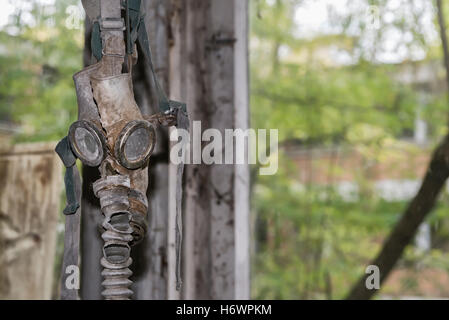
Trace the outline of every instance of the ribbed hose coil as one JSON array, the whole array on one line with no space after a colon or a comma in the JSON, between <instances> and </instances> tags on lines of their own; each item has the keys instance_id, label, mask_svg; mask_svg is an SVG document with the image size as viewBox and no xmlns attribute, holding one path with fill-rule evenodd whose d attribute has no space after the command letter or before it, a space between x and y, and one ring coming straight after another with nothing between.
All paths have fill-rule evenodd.
<instances>
[{"instance_id":1,"label":"ribbed hose coil","mask_svg":"<svg viewBox=\"0 0 449 320\"><path fill-rule=\"evenodd\" d=\"M133 230L130 225L131 214L129 210L129 201L128 197L130 189L130 180L128 176L118 175L104 177L98 180L93 185L94 194L99 198L102 212L104 216L102 225L105 231L101 234L104 241L103 252L103 257L100 262L103 267L102 275L104 279L102 283L104 290L101 295L107 300L126 300L130 298L133 293L130 289L132 282L129 278L133 273L128 267L133 263L130 254L130 244L133 239L132 234Z\"/></svg>"}]
</instances>

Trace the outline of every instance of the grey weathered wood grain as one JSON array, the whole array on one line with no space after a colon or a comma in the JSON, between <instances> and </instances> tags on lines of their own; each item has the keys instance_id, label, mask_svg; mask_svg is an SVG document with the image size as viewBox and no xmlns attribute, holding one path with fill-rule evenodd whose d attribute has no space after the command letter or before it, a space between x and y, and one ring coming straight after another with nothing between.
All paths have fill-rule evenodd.
<instances>
[{"instance_id":1,"label":"grey weathered wood grain","mask_svg":"<svg viewBox=\"0 0 449 320\"><path fill-rule=\"evenodd\" d=\"M225 129L241 128L245 130L248 126L247 17L247 1L234 0L230 1L210 0L173 1L172 6L175 13L171 28L174 38L171 53L171 94L187 103L191 121L201 121L202 129L215 128L224 134ZM249 175L247 166L192 164L186 170L185 210L184 225L184 278L183 297L187 299L220 299L249 298Z\"/></svg>"},{"instance_id":2,"label":"grey weathered wood grain","mask_svg":"<svg viewBox=\"0 0 449 320\"><path fill-rule=\"evenodd\" d=\"M73 266L77 267L79 272L80 260L80 233L81 211L81 207L79 207L75 214L65 216L64 245L64 249L61 273L61 285L60 289L61 295L61 300L79 300L79 288L68 288L67 283L68 277L73 275L73 273L78 271L69 269ZM81 202L81 176L76 168L74 176L75 191L76 193L77 201Z\"/></svg>"},{"instance_id":3,"label":"grey weathered wood grain","mask_svg":"<svg viewBox=\"0 0 449 320\"><path fill-rule=\"evenodd\" d=\"M0 150L0 295L0 299L50 299L52 295L52 289L58 217L60 209L60 201L63 188L62 174L63 170L62 164L54 151L56 143L41 143L37 144L29 144L17 145Z\"/></svg>"},{"instance_id":4,"label":"grey weathered wood grain","mask_svg":"<svg viewBox=\"0 0 449 320\"><path fill-rule=\"evenodd\" d=\"M132 268L134 273L133 280L134 299L167 299L167 247L168 213L168 132L166 128L158 128L157 133L157 144L150 160L149 173L149 187L147 192L149 203L148 226L148 232L143 242L132 249L132 256L134 260ZM145 22L153 55L155 67L162 86L168 89L168 44L167 13L169 1L163 0L152 1L144 0L143 5L146 13ZM153 87L150 70L141 58L134 70L134 91L137 102L143 113L149 115L158 112L157 101Z\"/></svg>"},{"instance_id":5,"label":"grey weathered wood grain","mask_svg":"<svg viewBox=\"0 0 449 320\"><path fill-rule=\"evenodd\" d=\"M98 169L83 166L82 175L82 189L81 212L81 284L80 293L81 299L88 300L97 300L102 299L101 292L102 290L101 281L102 283L100 260L102 256L102 250L103 242L99 228L102 217L99 201L93 194L92 185L100 176ZM91 25L89 19L85 19L85 45L83 53L83 61L85 66L89 65L93 63L90 47L90 43Z\"/></svg>"}]
</instances>

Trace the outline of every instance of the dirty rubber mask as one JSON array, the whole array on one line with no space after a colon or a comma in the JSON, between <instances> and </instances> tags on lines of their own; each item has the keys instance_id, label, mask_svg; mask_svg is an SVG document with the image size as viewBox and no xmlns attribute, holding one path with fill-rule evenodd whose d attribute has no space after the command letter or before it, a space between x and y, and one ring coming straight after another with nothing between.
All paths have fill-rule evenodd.
<instances>
[{"instance_id":1,"label":"dirty rubber mask","mask_svg":"<svg viewBox=\"0 0 449 320\"><path fill-rule=\"evenodd\" d=\"M101 224L102 232L101 236L104 241L102 261L103 290L102 295L107 299L129 299L133 293L130 289L132 282L128 279L132 274L130 268L132 261L130 254L131 247L143 239L148 228L147 223L148 202L146 194L148 186L148 167L156 140L156 127L162 125L166 126L175 125L179 128L188 129L189 123L185 104L169 100L160 85L154 70L140 0L83 0L82 2L88 16L93 23L91 48L94 56L99 62L85 68L73 76L76 89L78 108L78 120L70 126L67 137L63 138L56 149L67 169L64 180L66 185L67 206L64 210L66 221L65 245L73 244L64 248L63 268L70 263L78 264L80 198L81 190L76 162L77 157L85 166L98 167L102 177L93 184L93 192L100 201L101 210L104 218ZM137 62L137 51L135 43L139 45L144 59L150 68L159 104L160 113L150 116L143 116L134 99L131 73L133 64ZM182 178L184 166L182 162L177 168L176 207L176 277L178 291L181 285L180 270ZM61 297L68 299L77 299L78 295L68 291L61 285Z\"/></svg>"}]
</instances>

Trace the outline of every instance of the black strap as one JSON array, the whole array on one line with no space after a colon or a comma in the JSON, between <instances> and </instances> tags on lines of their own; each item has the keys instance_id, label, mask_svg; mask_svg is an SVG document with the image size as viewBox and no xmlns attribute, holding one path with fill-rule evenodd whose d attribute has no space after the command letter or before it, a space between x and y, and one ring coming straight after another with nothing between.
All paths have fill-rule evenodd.
<instances>
[{"instance_id":1,"label":"black strap","mask_svg":"<svg viewBox=\"0 0 449 320\"><path fill-rule=\"evenodd\" d=\"M152 60L152 56L149 44L148 36L146 30L145 24L141 16L141 22L139 23L137 35L137 41L141 48L144 57L150 68L152 75L158 100L159 108L161 112L165 112L170 110L170 102L165 92L160 84L158 77L155 71L154 65Z\"/></svg>"},{"instance_id":2,"label":"black strap","mask_svg":"<svg viewBox=\"0 0 449 320\"><path fill-rule=\"evenodd\" d=\"M144 15L140 12L141 0L128 0L129 20L126 24L130 25L130 36L129 43L133 43L137 42L139 45L143 54L145 60L150 68L156 92L158 99L159 108L161 112L165 112L170 110L170 102L165 92L160 84L158 77L156 73L152 58L152 54L144 20Z\"/></svg>"},{"instance_id":3,"label":"black strap","mask_svg":"<svg viewBox=\"0 0 449 320\"><path fill-rule=\"evenodd\" d=\"M100 25L98 21L94 21L93 24L91 36L91 49L92 53L97 60L101 60L102 56L102 42L101 38Z\"/></svg>"},{"instance_id":4,"label":"black strap","mask_svg":"<svg viewBox=\"0 0 449 320\"><path fill-rule=\"evenodd\" d=\"M75 175L78 174L79 176L78 169L76 166L76 157L71 149L70 144L67 137L64 137L57 145L55 150L61 159L66 169L64 180L66 193L67 205L63 212L66 216L67 215L75 214L80 205L76 195L75 184Z\"/></svg>"}]
</instances>

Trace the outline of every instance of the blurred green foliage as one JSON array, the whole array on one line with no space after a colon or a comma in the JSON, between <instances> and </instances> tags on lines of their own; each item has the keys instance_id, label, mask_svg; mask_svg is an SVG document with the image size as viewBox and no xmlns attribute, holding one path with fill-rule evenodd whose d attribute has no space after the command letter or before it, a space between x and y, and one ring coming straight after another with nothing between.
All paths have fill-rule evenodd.
<instances>
[{"instance_id":1,"label":"blurred green foliage","mask_svg":"<svg viewBox=\"0 0 449 320\"><path fill-rule=\"evenodd\" d=\"M438 38L431 41L424 36L425 29L435 25L436 21L422 21L423 9L411 2L401 1L401 10L395 10L394 18L387 22L381 19L379 27L373 30L367 27L364 10L370 5L385 13L393 1L349 1L345 11L333 15L332 25L333 33L319 33L306 36L301 35L295 14L300 7L314 5L320 1L270 0L251 0L251 106L252 126L258 128L279 128L279 172L274 176L253 176L252 205L255 237L253 265L252 296L259 299L342 299L381 247L383 241L408 204L404 201L386 201L373 191L373 183L362 168L353 168L359 188L359 196L354 200L348 201L337 191L335 183L300 183L301 170L312 174L313 168L298 167L286 150L301 150L306 153L322 147L357 150L363 157L363 163L383 163L399 156L405 144L412 154L421 150L404 141L412 141L417 111L423 104L423 93L414 84L398 81L398 76L408 65L417 66L435 63L441 65L441 50ZM412 269L419 267L437 268L446 273L449 269L449 264L443 258L448 242L447 213L448 197L445 193L428 221L432 225L432 251L418 254L414 246L410 246L399 265ZM426 93L425 108L420 115L428 122L430 145L426 150L430 153L432 146L445 134L448 109L445 92ZM383 63L379 57L382 39L392 28L409 35L407 41L398 36L395 41L411 52L418 49L425 54L417 61L410 55L395 63ZM403 291L422 294L411 283L417 279L408 277L401 284ZM337 164L329 164L329 170L342 171ZM347 59L339 63L336 57L343 52ZM444 82L444 72L434 76ZM410 179L417 179L416 172L410 172ZM390 291L388 287L381 292L387 295Z\"/></svg>"},{"instance_id":2,"label":"blurred green foliage","mask_svg":"<svg viewBox=\"0 0 449 320\"><path fill-rule=\"evenodd\" d=\"M75 119L77 114L76 99L72 75L82 68L83 28L72 28L73 24L66 23L70 16L66 11L70 5L74 6L80 4L75 0L69 0L57 1L53 4L46 4L39 1L14 1L15 12L10 17L9 23L0 29L0 116L13 121L20 126L20 134L16 137L16 141L32 141L57 140L64 136L70 123Z\"/></svg>"},{"instance_id":3,"label":"blurred green foliage","mask_svg":"<svg viewBox=\"0 0 449 320\"><path fill-rule=\"evenodd\" d=\"M10 122L18 126L20 132L13 137L15 142L56 141L67 134L68 127L77 117L77 109L75 89L71 76L82 68L82 55L84 43L83 17L76 13L81 12L80 0L58 0L53 3L34 0L8 0L15 8L7 23L0 27L0 121ZM59 293L59 279L61 268L63 248L63 232L58 232L56 259L54 265L53 298L58 299ZM65 203L65 193L61 192L61 213ZM61 214L59 227L63 227L65 218Z\"/></svg>"}]
</instances>

